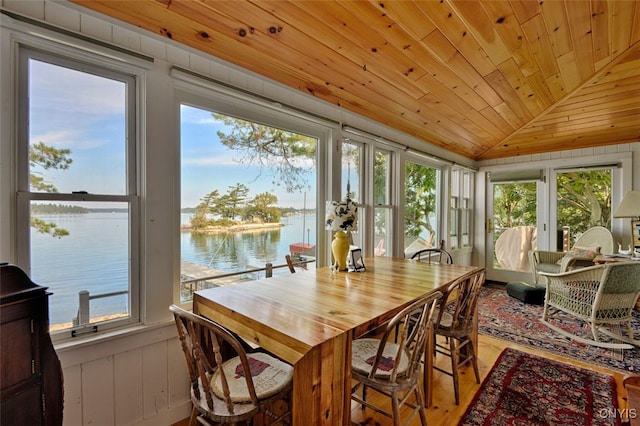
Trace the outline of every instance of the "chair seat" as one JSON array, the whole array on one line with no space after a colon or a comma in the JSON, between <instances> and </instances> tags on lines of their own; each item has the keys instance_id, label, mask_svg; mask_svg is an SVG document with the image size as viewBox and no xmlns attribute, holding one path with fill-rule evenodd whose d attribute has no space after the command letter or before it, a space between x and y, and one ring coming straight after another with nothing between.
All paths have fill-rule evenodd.
<instances>
[{"instance_id":1,"label":"chair seat","mask_svg":"<svg viewBox=\"0 0 640 426\"><path fill-rule=\"evenodd\" d=\"M254 385L257 397L260 400L268 398L280 392L292 383L293 377L293 367L266 353L257 352L246 355L250 364L251 375ZM251 399L240 360L237 356L225 362L223 366L229 387L231 400L234 402L249 402ZM221 376L220 372L216 371L212 378L211 383L212 389L215 395L220 398L224 398L224 393L222 389Z\"/></svg>"},{"instance_id":2,"label":"chair seat","mask_svg":"<svg viewBox=\"0 0 640 426\"><path fill-rule=\"evenodd\" d=\"M561 265L557 264L540 263L536 265L536 271L539 272L554 273L558 273L562 272L561 269Z\"/></svg>"},{"instance_id":3,"label":"chair seat","mask_svg":"<svg viewBox=\"0 0 640 426\"><path fill-rule=\"evenodd\" d=\"M381 340L370 338L355 339L352 343L352 371L367 375L371 372L372 365L376 357L378 348ZM395 343L389 343L384 347L383 356L387 363L381 363L378 367L375 376L379 378L389 377L395 364L395 358L398 352L399 345ZM408 354L405 350L397 370L398 374L404 374L408 367Z\"/></svg>"}]
</instances>

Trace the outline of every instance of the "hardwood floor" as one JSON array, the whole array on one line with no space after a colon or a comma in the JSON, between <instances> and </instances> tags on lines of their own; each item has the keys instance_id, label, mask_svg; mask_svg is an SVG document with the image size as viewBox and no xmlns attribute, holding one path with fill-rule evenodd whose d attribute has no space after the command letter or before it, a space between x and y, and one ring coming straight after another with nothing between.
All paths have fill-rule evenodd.
<instances>
[{"instance_id":1,"label":"hardwood floor","mask_svg":"<svg viewBox=\"0 0 640 426\"><path fill-rule=\"evenodd\" d=\"M428 426L448 426L457 423L464 414L480 385L476 383L472 367L468 366L461 369L460 386L460 405L456 406L453 394L453 382L451 377L435 371L433 404L427 411ZM618 389L619 407L626 407L622 397L626 395L622 383L623 375L615 371L597 368L592 365L578 362L546 352L536 350L486 336L480 335L478 343L479 347L479 368L482 382L489 372L500 354L504 348L510 347L575 365L611 374L615 377ZM372 418L382 425L391 424L387 418L369 410L362 411L359 406L352 409L352 420L359 423L367 419ZM438 356L436 362L448 366L449 359L443 356ZM414 419L411 425L420 425L420 419Z\"/></svg>"},{"instance_id":2,"label":"hardwood floor","mask_svg":"<svg viewBox=\"0 0 640 426\"><path fill-rule=\"evenodd\" d=\"M455 404L452 378L435 370L433 405L427 410L428 426L449 426L458 422L471 402L480 385L476 383L472 368L471 366L461 369L460 386L460 405ZM619 404L620 409L626 407L625 399L626 394L622 383L624 376L615 371L599 368L592 365L579 362L545 352L536 350L486 336L480 335L478 343L479 347L479 368L482 382L504 348L510 347L586 368L592 369L614 375L617 384ZM365 425L387 425L391 423L388 418L369 409L362 410L359 405L353 403L351 417L353 422ZM374 402L387 402L388 398L378 395L373 391L368 391L367 399ZM443 356L438 356L436 360L438 364L448 365L449 359ZM186 426L188 423L186 419L172 426ZM417 418L412 421L411 425L420 425L420 420Z\"/></svg>"}]
</instances>

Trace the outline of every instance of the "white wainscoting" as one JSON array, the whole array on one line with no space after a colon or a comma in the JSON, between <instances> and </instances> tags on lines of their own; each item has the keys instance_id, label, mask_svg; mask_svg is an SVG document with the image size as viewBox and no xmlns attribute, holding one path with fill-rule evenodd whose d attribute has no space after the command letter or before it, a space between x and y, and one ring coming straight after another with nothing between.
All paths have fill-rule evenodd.
<instances>
[{"instance_id":1,"label":"white wainscoting","mask_svg":"<svg viewBox=\"0 0 640 426\"><path fill-rule=\"evenodd\" d=\"M68 426L83 425L129 425L134 424L169 425L189 416L191 408L188 392L189 386L185 361L175 329L176 325L172 322L161 326L142 328L138 331L121 336L102 337L98 340L77 346L56 347L63 368L64 386L64 411L63 424Z\"/></svg>"}]
</instances>

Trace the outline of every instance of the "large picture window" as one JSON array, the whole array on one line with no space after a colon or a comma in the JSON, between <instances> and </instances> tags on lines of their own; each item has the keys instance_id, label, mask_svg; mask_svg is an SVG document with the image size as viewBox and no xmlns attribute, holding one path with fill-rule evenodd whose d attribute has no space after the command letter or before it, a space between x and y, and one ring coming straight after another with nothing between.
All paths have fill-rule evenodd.
<instances>
[{"instance_id":1,"label":"large picture window","mask_svg":"<svg viewBox=\"0 0 640 426\"><path fill-rule=\"evenodd\" d=\"M439 169L425 165L407 161L405 165L405 177L404 188L406 196L406 202L404 208L405 257L410 257L416 252L424 248L438 247L441 241L439 222L440 201L439 193L441 173Z\"/></svg>"},{"instance_id":2,"label":"large picture window","mask_svg":"<svg viewBox=\"0 0 640 426\"><path fill-rule=\"evenodd\" d=\"M183 103L180 107L181 133L181 278L180 298L182 303L191 300L193 291L203 288L226 285L248 279L264 278L265 271L229 276L219 279L215 276L266 268L268 263L274 267L273 274L288 273L288 269L276 267L284 266L286 254L310 267L317 255L316 172L317 138L277 127L235 117L204 108Z\"/></svg>"},{"instance_id":3,"label":"large picture window","mask_svg":"<svg viewBox=\"0 0 640 426\"><path fill-rule=\"evenodd\" d=\"M29 271L32 280L50 289L50 330L61 337L69 337L138 321L138 234L137 225L138 209L135 148L136 144L136 81L134 76L24 47L20 52L19 73L19 177L17 198L19 234L29 237L18 239L18 260L21 266Z\"/></svg>"}]
</instances>

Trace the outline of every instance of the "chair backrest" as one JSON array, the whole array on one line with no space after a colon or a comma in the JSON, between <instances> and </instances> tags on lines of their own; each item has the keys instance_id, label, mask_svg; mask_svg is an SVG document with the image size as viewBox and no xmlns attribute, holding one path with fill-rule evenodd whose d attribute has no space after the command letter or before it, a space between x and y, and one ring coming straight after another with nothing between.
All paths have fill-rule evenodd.
<instances>
[{"instance_id":1,"label":"chair backrest","mask_svg":"<svg viewBox=\"0 0 640 426\"><path fill-rule=\"evenodd\" d=\"M602 294L625 294L629 295L636 294L636 300L640 289L640 261L631 261L629 262L615 262L607 264L603 272L602 283ZM632 306L636 303L635 299L629 302Z\"/></svg>"},{"instance_id":2,"label":"chair backrest","mask_svg":"<svg viewBox=\"0 0 640 426\"><path fill-rule=\"evenodd\" d=\"M296 272L294 264L292 259L290 255L288 253L285 257L286 262L291 273L295 273Z\"/></svg>"},{"instance_id":3,"label":"chair backrest","mask_svg":"<svg viewBox=\"0 0 640 426\"><path fill-rule=\"evenodd\" d=\"M380 341L375 359L371 367L369 378L374 379L382 371L386 371L385 378L394 383L399 378L411 378L417 381L421 368L421 360L424 354L426 340L432 324L435 306L442 296L442 292L433 292L421 298L405 308L397 314L388 322ZM392 356L393 363L389 363L389 355L385 349L388 344L393 345L392 333L394 333L399 325L399 332L396 351Z\"/></svg>"},{"instance_id":4,"label":"chair backrest","mask_svg":"<svg viewBox=\"0 0 640 426\"><path fill-rule=\"evenodd\" d=\"M451 254L442 248L429 248L420 250L412 255L411 258L412 259L429 263L453 264L453 260Z\"/></svg>"},{"instance_id":5,"label":"chair backrest","mask_svg":"<svg viewBox=\"0 0 640 426\"><path fill-rule=\"evenodd\" d=\"M233 356L238 356L243 371L251 371L249 362L244 349L242 345L236 337L223 327L201 316L194 314L173 304L169 309L173 313L179 336L187 364L190 380L193 403L200 412L207 412L208 417L241 416L246 416L251 413L259 411L259 404L251 374L243 374L250 397L250 402L238 404L232 400L229 385L232 381L228 376L224 368L219 368L225 360ZM211 387L211 380L216 371L220 376L220 380L223 396L218 398Z\"/></svg>"},{"instance_id":6,"label":"chair backrest","mask_svg":"<svg viewBox=\"0 0 640 426\"><path fill-rule=\"evenodd\" d=\"M477 309L476 310L480 290L485 281L486 270L482 269L474 274L459 278L448 287L443 293L435 323L437 328L443 326L454 336L460 335L461 336L470 333L473 327L473 322ZM444 324L443 317L450 315L450 323Z\"/></svg>"},{"instance_id":7,"label":"chair backrest","mask_svg":"<svg viewBox=\"0 0 640 426\"><path fill-rule=\"evenodd\" d=\"M600 253L605 254L614 254L614 241L612 233L607 228L600 226L596 226L591 228L590 228L577 238L573 246L576 247L593 247L595 246L600 247Z\"/></svg>"},{"instance_id":8,"label":"chair backrest","mask_svg":"<svg viewBox=\"0 0 640 426\"><path fill-rule=\"evenodd\" d=\"M301 268L304 270L308 270L308 265L307 267L308 262L304 259L298 257L296 260L289 254L288 253L285 257L286 263L290 272L292 273L296 273L296 268Z\"/></svg>"}]
</instances>

